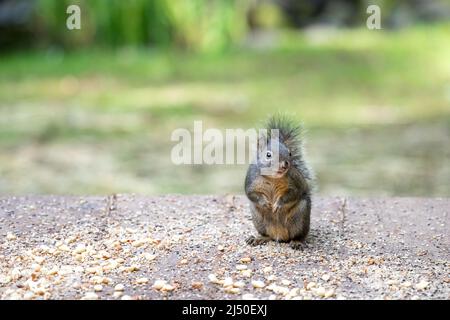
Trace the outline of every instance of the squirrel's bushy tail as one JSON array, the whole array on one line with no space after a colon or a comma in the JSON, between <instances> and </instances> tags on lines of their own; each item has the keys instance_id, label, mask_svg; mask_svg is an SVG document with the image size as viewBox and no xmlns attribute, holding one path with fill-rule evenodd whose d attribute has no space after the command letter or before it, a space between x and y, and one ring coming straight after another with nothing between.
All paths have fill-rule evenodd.
<instances>
[{"instance_id":1,"label":"squirrel's bushy tail","mask_svg":"<svg viewBox=\"0 0 450 320\"><path fill-rule=\"evenodd\" d=\"M298 169L305 179L309 180L311 190L316 190L315 177L314 173L304 159L305 153L303 146L304 138L304 131L302 125L286 115L284 114L277 114L272 116L268 119L265 127L270 135L271 129L278 129L279 133L280 143L282 143L290 150L294 165Z\"/></svg>"},{"instance_id":2,"label":"squirrel's bushy tail","mask_svg":"<svg viewBox=\"0 0 450 320\"><path fill-rule=\"evenodd\" d=\"M272 116L268 119L265 127L270 135L271 129L279 129L279 134L280 142L284 144L291 152L293 158L297 158L301 159L303 150L302 136L303 130L302 126L294 121L283 114L277 114Z\"/></svg>"}]
</instances>

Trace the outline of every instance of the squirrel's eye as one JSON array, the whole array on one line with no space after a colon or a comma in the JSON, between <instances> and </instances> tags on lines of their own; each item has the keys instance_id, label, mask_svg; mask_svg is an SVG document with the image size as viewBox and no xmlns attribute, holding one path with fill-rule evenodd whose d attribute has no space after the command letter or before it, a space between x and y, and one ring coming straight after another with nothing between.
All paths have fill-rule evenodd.
<instances>
[{"instance_id":1,"label":"squirrel's eye","mask_svg":"<svg viewBox=\"0 0 450 320\"><path fill-rule=\"evenodd\" d=\"M267 151L266 156L266 158L271 158L272 154L272 152L271 151Z\"/></svg>"},{"instance_id":2,"label":"squirrel's eye","mask_svg":"<svg viewBox=\"0 0 450 320\"><path fill-rule=\"evenodd\" d=\"M290 151L289 154L290 158L292 155Z\"/></svg>"}]
</instances>

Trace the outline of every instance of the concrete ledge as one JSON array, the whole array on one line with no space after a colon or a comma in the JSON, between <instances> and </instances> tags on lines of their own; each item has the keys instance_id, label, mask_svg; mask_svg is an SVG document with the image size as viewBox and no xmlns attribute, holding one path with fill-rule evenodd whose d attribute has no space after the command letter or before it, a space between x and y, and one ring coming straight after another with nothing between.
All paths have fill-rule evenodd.
<instances>
[{"instance_id":1,"label":"concrete ledge","mask_svg":"<svg viewBox=\"0 0 450 320\"><path fill-rule=\"evenodd\" d=\"M450 199L387 198L375 199L314 198L312 227L305 251L295 251L285 244L274 243L254 248L246 245L243 240L254 232L246 199L241 196L177 196L145 197L130 195L118 195L106 197L76 197L42 196L0 197L0 298L65 299L95 298L104 299L121 299L121 293L115 293L114 287L118 284L125 286L122 295L137 299L235 299L255 297L262 299L358 299L450 299L450 238L449 221ZM158 282L157 288L151 288L156 280L165 280L166 284Z\"/></svg>"}]
</instances>

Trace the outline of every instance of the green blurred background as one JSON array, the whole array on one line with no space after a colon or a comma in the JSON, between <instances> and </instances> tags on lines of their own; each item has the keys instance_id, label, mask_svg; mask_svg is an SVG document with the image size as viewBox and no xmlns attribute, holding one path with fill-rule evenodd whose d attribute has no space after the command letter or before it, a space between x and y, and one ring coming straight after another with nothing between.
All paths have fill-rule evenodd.
<instances>
[{"instance_id":1,"label":"green blurred background","mask_svg":"<svg viewBox=\"0 0 450 320\"><path fill-rule=\"evenodd\" d=\"M249 0L84 0L0 0L0 194L50 193L55 194L101 194L115 192L134 192L146 194L182 193L242 193L246 166L233 165L207 166L174 166L170 159L171 148L170 133L177 128L193 129L193 120L202 120L204 128L257 128L269 114L281 111L289 112L307 128L307 156L316 172L319 193L329 195L450 196L450 0L403 1ZM66 7L77 3L81 9L81 30L66 30ZM368 30L366 8L370 3L381 6L382 30Z\"/></svg>"}]
</instances>

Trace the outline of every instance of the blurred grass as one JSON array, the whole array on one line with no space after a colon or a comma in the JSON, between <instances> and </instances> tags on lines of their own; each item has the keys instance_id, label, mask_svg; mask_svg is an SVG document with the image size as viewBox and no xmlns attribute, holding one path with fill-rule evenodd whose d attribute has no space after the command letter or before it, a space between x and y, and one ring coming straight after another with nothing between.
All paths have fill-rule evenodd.
<instances>
[{"instance_id":1,"label":"blurred grass","mask_svg":"<svg viewBox=\"0 0 450 320\"><path fill-rule=\"evenodd\" d=\"M170 132L177 127L192 128L194 120L204 120L204 127L231 128L245 128L257 126L269 114L279 111L291 112L308 127L308 153L319 179L319 191L326 194L449 195L450 88L450 26L446 24L420 26L395 32L384 31L311 29L304 33L284 32L277 36L272 47L263 49L242 48L231 50L225 54L194 54L160 50L88 50L69 53L53 50L15 54L0 57L0 193L91 193L124 192L161 193L171 192L192 193L214 193L241 192L246 166L173 166L170 160Z\"/></svg>"}]
</instances>

